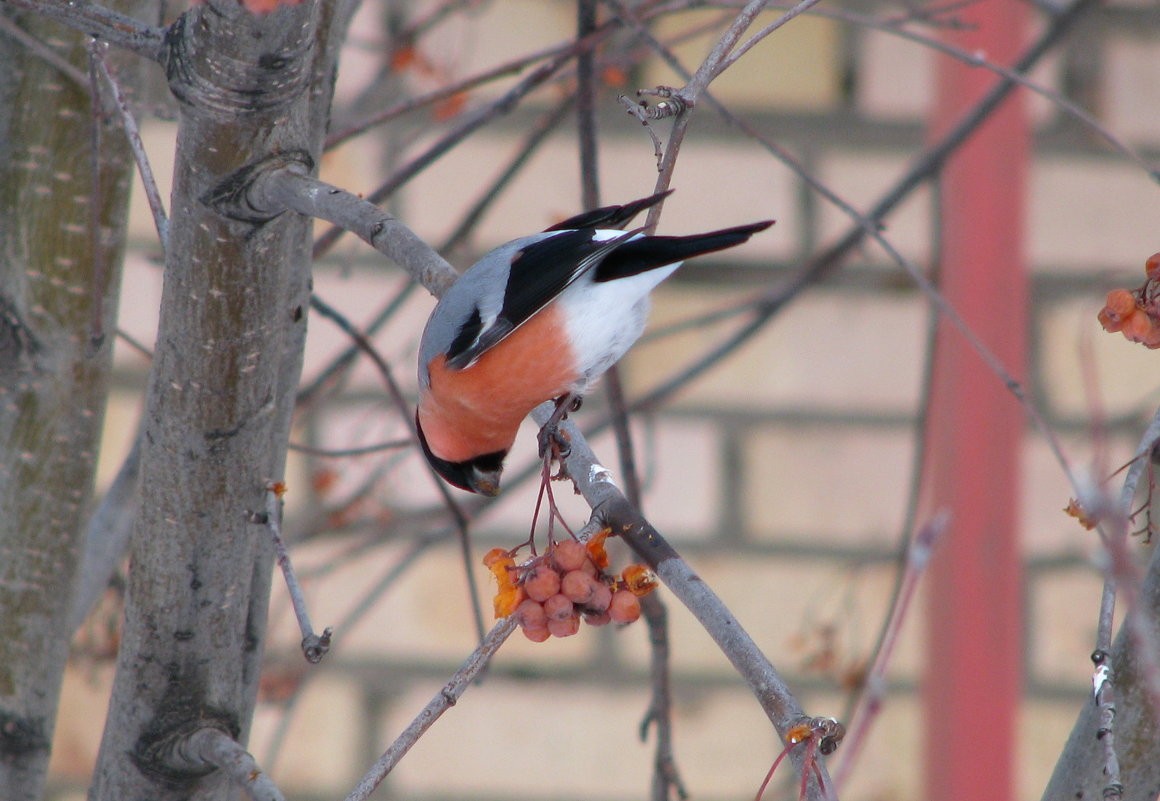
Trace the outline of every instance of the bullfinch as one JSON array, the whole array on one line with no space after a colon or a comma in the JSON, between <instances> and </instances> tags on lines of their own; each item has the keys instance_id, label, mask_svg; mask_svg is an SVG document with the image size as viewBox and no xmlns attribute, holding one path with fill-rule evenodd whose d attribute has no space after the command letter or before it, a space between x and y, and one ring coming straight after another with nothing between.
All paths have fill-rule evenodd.
<instances>
[{"instance_id":1,"label":"bullfinch","mask_svg":"<svg viewBox=\"0 0 1160 801\"><path fill-rule=\"evenodd\" d=\"M497 495L503 463L523 419L539 404L555 398L561 406L579 399L598 377L623 356L644 330L651 290L679 267L684 259L736 246L773 224L772 220L690 236L650 236L620 229L637 214L662 200L666 192L620 206L603 207L571 218L540 233L513 240L487 253L447 290L428 319L419 348L419 398L416 417L419 440L427 460L444 479L458 488L490 496Z\"/></svg>"}]
</instances>

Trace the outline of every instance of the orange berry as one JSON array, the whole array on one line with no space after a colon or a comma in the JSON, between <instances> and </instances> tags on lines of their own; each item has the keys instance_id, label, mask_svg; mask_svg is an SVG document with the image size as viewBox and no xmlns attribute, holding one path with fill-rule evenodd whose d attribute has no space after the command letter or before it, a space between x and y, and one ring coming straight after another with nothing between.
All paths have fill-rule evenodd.
<instances>
[{"instance_id":1,"label":"orange berry","mask_svg":"<svg viewBox=\"0 0 1160 801\"><path fill-rule=\"evenodd\" d=\"M529 598L542 602L557 594L560 588L560 576L555 570L543 564L529 570L525 575L523 582L523 586Z\"/></svg>"},{"instance_id":2,"label":"orange berry","mask_svg":"<svg viewBox=\"0 0 1160 801\"><path fill-rule=\"evenodd\" d=\"M1144 342L1152 332L1153 328L1153 321L1147 315L1142 312L1138 312L1129 316L1125 319L1122 331L1123 335L1132 342Z\"/></svg>"},{"instance_id":3,"label":"orange berry","mask_svg":"<svg viewBox=\"0 0 1160 801\"><path fill-rule=\"evenodd\" d=\"M633 622L639 618L641 613L640 600L629 590L623 589L613 593L608 611L610 617L613 622L624 624Z\"/></svg>"},{"instance_id":4,"label":"orange berry","mask_svg":"<svg viewBox=\"0 0 1160 801\"><path fill-rule=\"evenodd\" d=\"M511 559L509 553L503 548L496 547L488 551L483 557L482 562L485 566L490 568L497 562L502 559Z\"/></svg>"},{"instance_id":5,"label":"orange berry","mask_svg":"<svg viewBox=\"0 0 1160 801\"><path fill-rule=\"evenodd\" d=\"M598 569L603 569L608 567L609 563L609 557L604 547L604 542L611 533L611 529L606 528L592 537L586 544L586 548L592 561Z\"/></svg>"},{"instance_id":6,"label":"orange berry","mask_svg":"<svg viewBox=\"0 0 1160 801\"><path fill-rule=\"evenodd\" d=\"M557 544L552 553L553 562L562 574L566 574L571 571L579 570L587 560L587 552L583 544L576 540L569 539Z\"/></svg>"},{"instance_id":7,"label":"orange berry","mask_svg":"<svg viewBox=\"0 0 1160 801\"><path fill-rule=\"evenodd\" d=\"M523 627L521 629L526 637L533 642L542 642L548 639L552 635L547 625L537 627Z\"/></svg>"},{"instance_id":8,"label":"orange berry","mask_svg":"<svg viewBox=\"0 0 1160 801\"><path fill-rule=\"evenodd\" d=\"M497 619L505 618L514 613L519 605L525 600L526 596L522 587L511 586L506 588L502 588L496 595L493 600L494 614Z\"/></svg>"},{"instance_id":9,"label":"orange berry","mask_svg":"<svg viewBox=\"0 0 1160 801\"><path fill-rule=\"evenodd\" d=\"M1145 271L1148 278L1153 279L1157 278L1157 271L1160 270L1160 253L1155 253L1146 260L1145 265Z\"/></svg>"},{"instance_id":10,"label":"orange berry","mask_svg":"<svg viewBox=\"0 0 1160 801\"><path fill-rule=\"evenodd\" d=\"M592 595L594 587L598 582L591 576L581 570L572 570L564 575L560 585L560 592L574 603L583 604L587 602Z\"/></svg>"},{"instance_id":11,"label":"orange berry","mask_svg":"<svg viewBox=\"0 0 1160 801\"><path fill-rule=\"evenodd\" d=\"M531 599L525 599L519 604L514 613L520 626L526 628L533 628L546 626L547 618L542 604Z\"/></svg>"},{"instance_id":12,"label":"orange berry","mask_svg":"<svg viewBox=\"0 0 1160 801\"><path fill-rule=\"evenodd\" d=\"M563 619L549 619L547 625L548 630L552 636L563 638L576 634L579 630L580 618L578 614L572 614Z\"/></svg>"},{"instance_id":13,"label":"orange berry","mask_svg":"<svg viewBox=\"0 0 1160 801\"><path fill-rule=\"evenodd\" d=\"M544 612L549 620L562 620L574 614L574 606L571 600L561 594L556 594L545 601L543 605Z\"/></svg>"},{"instance_id":14,"label":"orange berry","mask_svg":"<svg viewBox=\"0 0 1160 801\"><path fill-rule=\"evenodd\" d=\"M622 571L621 576L625 587L639 597L649 594L658 586L659 580L656 574L644 564L630 564Z\"/></svg>"}]
</instances>

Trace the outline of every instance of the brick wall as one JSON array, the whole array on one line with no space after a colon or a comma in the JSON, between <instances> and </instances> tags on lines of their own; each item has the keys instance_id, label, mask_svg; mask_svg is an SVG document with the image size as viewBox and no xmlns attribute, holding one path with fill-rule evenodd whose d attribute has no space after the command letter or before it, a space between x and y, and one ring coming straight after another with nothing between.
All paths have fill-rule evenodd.
<instances>
[{"instance_id":1,"label":"brick wall","mask_svg":"<svg viewBox=\"0 0 1160 801\"><path fill-rule=\"evenodd\" d=\"M846 701L838 676L868 654L887 604L911 484L930 315L924 299L878 249L868 247L827 283L809 291L735 354L634 424L646 487L644 510L731 607L814 714L843 714ZM275 592L271 695L302 682L292 708L262 703L252 748L294 800L339 798L471 651L474 631L456 543L420 515L438 500L412 452L345 460L293 460L287 529L296 534L329 530L296 550L316 623L338 625L335 648L321 667L307 669L293 653L298 637L282 593ZM1160 207L1147 174L1041 98L1032 99L1035 135L1027 247L1033 279L1031 392L1079 465L1096 455L1113 468L1125 461L1156 403L1156 355L1100 332L1094 316L1108 287L1136 284L1144 258L1160 248ZM644 624L533 645L517 635L499 654L485 684L473 688L405 759L376 798L639 798L647 791L651 749L635 737L648 698ZM809 166L842 198L863 209L896 178L922 144L935 55L898 37L819 17L794 22L730 73L718 94ZM777 282L849 224L840 212L811 194L792 173L705 110L685 146L662 228L675 233L775 216L779 224L741 250L693 264L656 294L653 330L723 308ZM1087 690L1100 578L1091 564L1095 539L1062 514L1070 490L1041 439L1027 432L1020 536L1026 555L1026 631L1019 798L1037 799ZM671 615L678 766L696 800L749 797L778 749L773 731L731 668L688 613L666 597ZM1115 133L1155 160L1160 142L1154 111L1160 84L1160 14L1153 5L1124 2L1099 10L1033 76L1050 88L1070 93ZM454 151L414 181L396 203L399 213L431 242L441 242L554 96L546 93ZM923 663L919 599L890 674L889 702L844 799L919 799L923 732L916 688ZM487 5L448 29L426 55L458 76L565 37L572 23L571 4L526 0ZM579 184L571 129L555 134L484 219L477 249L539 228L578 209ZM68 676L54 758L57 799L81 799L99 739L110 666L80 657ZM326 410L305 418L297 437L329 448L397 438L401 430L372 371L361 364ZM601 97L601 179L606 203L646 195L656 175L648 139L615 102L612 87ZM397 273L358 243L344 243L318 271L318 293L364 324L401 287ZM646 392L738 325L728 322L643 342L626 361L625 377L632 396ZM122 313L124 329L149 342L160 289L146 213L138 202ZM370 191L398 152L413 152L432 136L409 122L389 148L360 140L328 157L324 176L355 191ZM535 494L527 484L512 487L475 520L474 552L525 538ZM121 387L111 407L104 476L112 475L132 432L146 361L120 347ZM936 246L930 193L923 189L890 217L886 234L902 252L926 266ZM432 301L417 291L376 339L406 385L413 388L413 349ZM313 319L306 375L311 376L347 344L327 323ZM377 491L340 520L326 514L377 470ZM633 86L675 82L661 63L651 63L633 78ZM154 123L148 138L161 163L173 128ZM809 657L828 644L836 648L837 670L813 669ZM374 42L379 9L367 4L358 38ZM601 419L603 399L595 396L578 415L583 422ZM701 37L678 50L692 66L707 45ZM601 433L592 442L610 465L615 463L611 438ZM484 608L489 605L485 571L473 563ZM321 469L332 483L324 494L310 487ZM585 508L568 498L569 519L581 523ZM533 450L529 427L520 443L525 464ZM363 47L351 58L374 65ZM865 13L898 9L858 4Z\"/></svg>"}]
</instances>

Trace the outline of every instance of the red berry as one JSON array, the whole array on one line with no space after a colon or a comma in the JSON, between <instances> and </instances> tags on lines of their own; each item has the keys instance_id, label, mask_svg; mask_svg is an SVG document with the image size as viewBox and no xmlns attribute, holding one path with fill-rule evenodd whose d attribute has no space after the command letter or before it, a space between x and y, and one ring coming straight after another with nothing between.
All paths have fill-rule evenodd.
<instances>
[{"instance_id":1,"label":"red berry","mask_svg":"<svg viewBox=\"0 0 1160 801\"><path fill-rule=\"evenodd\" d=\"M525 636L530 640L534 642L542 642L548 639L552 635L547 625L538 627L523 627L522 630Z\"/></svg>"},{"instance_id":2,"label":"red berry","mask_svg":"<svg viewBox=\"0 0 1160 801\"><path fill-rule=\"evenodd\" d=\"M1106 298L1106 304L1096 316L1106 332L1116 332L1124 329L1137 311L1136 297L1128 290L1117 289L1109 292Z\"/></svg>"},{"instance_id":3,"label":"red berry","mask_svg":"<svg viewBox=\"0 0 1160 801\"><path fill-rule=\"evenodd\" d=\"M629 590L623 589L614 593L608 610L610 617L613 622L625 624L633 622L641 616L640 600Z\"/></svg>"},{"instance_id":4,"label":"red berry","mask_svg":"<svg viewBox=\"0 0 1160 801\"><path fill-rule=\"evenodd\" d=\"M578 614L573 614L563 619L548 619L547 627L552 636L559 637L566 637L571 636L577 633L579 629L580 618Z\"/></svg>"},{"instance_id":5,"label":"red berry","mask_svg":"<svg viewBox=\"0 0 1160 801\"><path fill-rule=\"evenodd\" d=\"M571 600L561 594L556 594L546 600L543 605L544 612L549 620L562 620L567 618L574 614L574 606Z\"/></svg>"},{"instance_id":6,"label":"red berry","mask_svg":"<svg viewBox=\"0 0 1160 801\"><path fill-rule=\"evenodd\" d=\"M528 597L537 601L544 601L558 593L560 588L560 576L555 570L546 565L540 565L529 570L525 575L523 585Z\"/></svg>"},{"instance_id":7,"label":"red berry","mask_svg":"<svg viewBox=\"0 0 1160 801\"><path fill-rule=\"evenodd\" d=\"M1122 317L1128 316L1136 310L1137 306L1135 297L1132 292L1124 289L1115 289L1107 293L1106 300L1106 308L1115 315Z\"/></svg>"},{"instance_id":8,"label":"red berry","mask_svg":"<svg viewBox=\"0 0 1160 801\"><path fill-rule=\"evenodd\" d=\"M1145 342L1152 333L1153 329L1153 321L1144 312L1140 311L1131 315L1125 319L1122 333L1129 340L1135 342Z\"/></svg>"},{"instance_id":9,"label":"red berry","mask_svg":"<svg viewBox=\"0 0 1160 801\"><path fill-rule=\"evenodd\" d=\"M531 599L526 599L519 604L514 613L519 624L525 628L533 628L546 626L547 618L542 604Z\"/></svg>"},{"instance_id":10,"label":"red berry","mask_svg":"<svg viewBox=\"0 0 1160 801\"><path fill-rule=\"evenodd\" d=\"M596 581L592 594L588 600L584 605L585 609L596 612L603 612L609 609L613 594L611 588L605 583L601 581Z\"/></svg>"},{"instance_id":11,"label":"red berry","mask_svg":"<svg viewBox=\"0 0 1160 801\"><path fill-rule=\"evenodd\" d=\"M1146 260L1145 265L1145 271L1148 278L1153 279L1157 278L1157 271L1160 270L1160 253L1155 253Z\"/></svg>"},{"instance_id":12,"label":"red berry","mask_svg":"<svg viewBox=\"0 0 1160 801\"><path fill-rule=\"evenodd\" d=\"M588 558L587 552L583 544L576 540L568 539L557 544L552 553L554 563L562 574L566 574L571 571L580 569Z\"/></svg>"},{"instance_id":13,"label":"red berry","mask_svg":"<svg viewBox=\"0 0 1160 801\"><path fill-rule=\"evenodd\" d=\"M585 604L593 594L594 586L599 583L591 576L581 570L577 569L566 573L561 581L560 592L576 604Z\"/></svg>"}]
</instances>

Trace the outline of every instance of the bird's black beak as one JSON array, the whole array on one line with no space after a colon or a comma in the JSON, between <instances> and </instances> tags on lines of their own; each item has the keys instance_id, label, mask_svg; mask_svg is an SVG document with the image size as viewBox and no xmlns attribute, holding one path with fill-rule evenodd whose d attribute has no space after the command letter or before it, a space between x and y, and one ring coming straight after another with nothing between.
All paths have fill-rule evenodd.
<instances>
[{"instance_id":1,"label":"bird's black beak","mask_svg":"<svg viewBox=\"0 0 1160 801\"><path fill-rule=\"evenodd\" d=\"M470 462L462 464L466 467L468 488L473 492L490 497L498 496L500 479L502 471L502 464L498 469L492 470L484 469Z\"/></svg>"},{"instance_id":2,"label":"bird's black beak","mask_svg":"<svg viewBox=\"0 0 1160 801\"><path fill-rule=\"evenodd\" d=\"M447 482L461 489L490 497L498 496L506 450L485 454L462 462L454 462L441 458L431 451L416 414L416 428L424 455L435 471Z\"/></svg>"}]
</instances>

